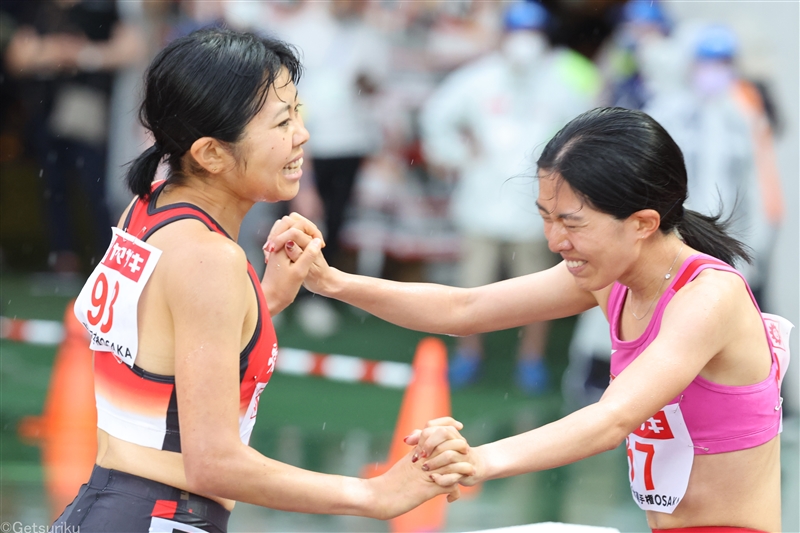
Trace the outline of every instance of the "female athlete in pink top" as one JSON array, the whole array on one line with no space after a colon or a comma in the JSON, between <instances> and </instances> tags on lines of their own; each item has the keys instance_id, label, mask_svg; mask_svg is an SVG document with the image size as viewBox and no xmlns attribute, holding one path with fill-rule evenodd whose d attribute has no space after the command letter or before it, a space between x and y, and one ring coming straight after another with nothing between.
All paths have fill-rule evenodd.
<instances>
[{"instance_id":1,"label":"female athlete in pink top","mask_svg":"<svg viewBox=\"0 0 800 533\"><path fill-rule=\"evenodd\" d=\"M551 251L560 253L564 261L549 270L469 290L429 284L407 284L350 275L316 261L304 283L314 292L356 305L384 319L409 328L445 334L468 335L569 316L599 305L610 319L617 353L613 357L614 378L600 401L532 431L470 449L468 454L476 472L460 480L465 484L557 467L627 444L632 493L653 529L677 529L710 526L770 531L781 530L779 436L780 414L778 348L785 349L789 326L779 319L767 325L741 276L726 264L749 257L743 245L725 233L725 222L683 208L687 195L687 176L681 151L664 129L645 113L617 108L599 108L573 119L547 144L538 162L538 205ZM454 427L429 427L407 439L428 469L443 465L449 453L430 458L439 445L462 437ZM309 240L299 227L282 237L271 235L270 242L278 250L288 235L303 247ZM712 262L693 272L676 292L677 277L687 271L698 257ZM293 226L287 219L277 230Z\"/></svg>"}]
</instances>

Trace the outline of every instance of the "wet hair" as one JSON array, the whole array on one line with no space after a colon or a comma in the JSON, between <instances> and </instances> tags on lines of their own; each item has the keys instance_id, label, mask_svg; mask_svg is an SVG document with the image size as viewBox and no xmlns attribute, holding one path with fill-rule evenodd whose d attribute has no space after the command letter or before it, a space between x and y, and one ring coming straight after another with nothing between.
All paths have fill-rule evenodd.
<instances>
[{"instance_id":1,"label":"wet hair","mask_svg":"<svg viewBox=\"0 0 800 533\"><path fill-rule=\"evenodd\" d=\"M247 33L218 28L206 28L174 40L156 55L145 74L143 101L139 109L139 120L153 135L155 143L130 163L126 178L129 189L141 198L148 198L159 163L166 158L169 165L168 182L176 183L183 180L182 157L200 137L211 137L231 146L239 140L246 126L262 108L282 68L286 68L290 79L297 84L303 71L295 49L282 41Z\"/></svg>"},{"instance_id":2,"label":"wet hair","mask_svg":"<svg viewBox=\"0 0 800 533\"><path fill-rule=\"evenodd\" d=\"M661 220L659 230L666 234L677 230L686 245L731 264L738 258L750 262L750 253L745 245L728 234L732 218L722 219L721 212L714 215L704 215L682 207L687 198L687 173L681 150L662 126L644 112L620 108L606 107L585 112L571 121L548 142L537 163L540 170L559 175L581 199L594 209L622 220L643 209L652 209L659 213Z\"/></svg>"}]
</instances>

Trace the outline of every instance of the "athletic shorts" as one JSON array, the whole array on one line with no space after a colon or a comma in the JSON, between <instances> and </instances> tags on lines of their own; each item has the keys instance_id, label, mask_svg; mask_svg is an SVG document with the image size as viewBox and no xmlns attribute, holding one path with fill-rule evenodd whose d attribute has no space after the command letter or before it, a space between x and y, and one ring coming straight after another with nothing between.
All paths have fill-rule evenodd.
<instances>
[{"instance_id":1,"label":"athletic shorts","mask_svg":"<svg viewBox=\"0 0 800 533\"><path fill-rule=\"evenodd\" d=\"M227 529L230 512L218 503L207 498L183 491L174 487L120 471L106 469L95 465L88 483L83 485L76 497L52 526L52 531L78 531L85 533L139 532L144 533L192 533L201 532L224 533Z\"/></svg>"},{"instance_id":2,"label":"athletic shorts","mask_svg":"<svg viewBox=\"0 0 800 533\"><path fill-rule=\"evenodd\" d=\"M654 529L652 533L768 533L759 529L754 529L747 527L723 526L702 526L700 527L683 527L672 529Z\"/></svg>"},{"instance_id":3,"label":"athletic shorts","mask_svg":"<svg viewBox=\"0 0 800 533\"><path fill-rule=\"evenodd\" d=\"M548 269L560 262L560 257L549 250L547 241L543 239L518 243L506 242L487 237L474 235L463 235L462 240L462 251L459 278L459 285L463 287L475 287L484 285L509 277L518 277Z\"/></svg>"}]
</instances>

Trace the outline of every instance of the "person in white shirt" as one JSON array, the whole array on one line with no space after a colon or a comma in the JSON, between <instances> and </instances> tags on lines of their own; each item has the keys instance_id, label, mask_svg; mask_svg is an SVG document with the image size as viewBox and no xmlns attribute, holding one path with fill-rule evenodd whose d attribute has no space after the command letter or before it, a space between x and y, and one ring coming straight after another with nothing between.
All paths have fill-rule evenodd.
<instances>
[{"instance_id":1,"label":"person in white shirt","mask_svg":"<svg viewBox=\"0 0 800 533\"><path fill-rule=\"evenodd\" d=\"M587 59L573 51L550 47L545 32L549 14L540 4L519 2L511 5L504 14L504 33L499 49L454 71L426 102L419 116L425 156L434 172L455 175L457 182L451 201L452 219L463 238L460 283L467 288L497 281L501 265L508 276L520 276L552 266L555 260L543 237L541 217L530 207L534 196L535 153L572 117L592 107L599 90L597 69ZM547 340L548 323L537 323L525 327L520 344L516 376L518 386L529 395L547 391L549 376L543 358ZM472 336L460 339L450 367L451 386L461 387L477 381L482 353L480 337Z\"/></svg>"}]
</instances>

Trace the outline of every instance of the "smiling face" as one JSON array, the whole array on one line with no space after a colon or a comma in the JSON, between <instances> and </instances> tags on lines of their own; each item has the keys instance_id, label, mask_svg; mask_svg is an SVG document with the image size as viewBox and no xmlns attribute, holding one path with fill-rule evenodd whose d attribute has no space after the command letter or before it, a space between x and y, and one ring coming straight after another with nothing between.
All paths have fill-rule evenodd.
<instances>
[{"instance_id":1,"label":"smiling face","mask_svg":"<svg viewBox=\"0 0 800 533\"><path fill-rule=\"evenodd\" d=\"M591 207L577 195L560 175L539 170L539 194L536 204L544 221L545 233L550 250L561 255L579 287L585 290L600 290L623 276L637 256L639 236L636 232L636 225L630 220L618 220Z\"/></svg>"},{"instance_id":2,"label":"smiling face","mask_svg":"<svg viewBox=\"0 0 800 533\"><path fill-rule=\"evenodd\" d=\"M237 144L237 150L241 156L238 162L239 170L247 191L246 195L256 201L265 201L274 202L292 199L297 194L302 173L303 153L302 145L308 140L309 136L299 112L298 93L286 70L284 68L270 89L264 106L245 128L243 136Z\"/></svg>"}]
</instances>

